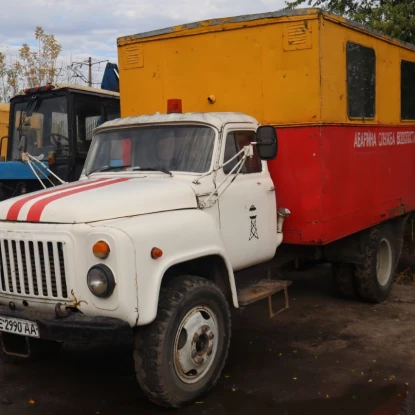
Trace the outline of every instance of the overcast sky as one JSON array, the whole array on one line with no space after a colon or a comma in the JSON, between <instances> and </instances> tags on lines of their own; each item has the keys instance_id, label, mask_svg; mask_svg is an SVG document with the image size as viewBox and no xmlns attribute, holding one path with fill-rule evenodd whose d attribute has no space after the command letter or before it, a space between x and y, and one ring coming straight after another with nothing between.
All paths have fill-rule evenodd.
<instances>
[{"instance_id":1,"label":"overcast sky","mask_svg":"<svg viewBox=\"0 0 415 415\"><path fill-rule=\"evenodd\" d=\"M61 56L67 60L82 60L90 56L101 59L108 59L113 62L117 61L116 39L118 37L195 21L219 17L225 17L279 10L285 6L284 0L96 0L7 0L7 6L3 5L0 14L0 51L13 54L23 43L34 44L33 32L36 26L42 26L46 33L54 35L63 48Z\"/></svg>"}]
</instances>

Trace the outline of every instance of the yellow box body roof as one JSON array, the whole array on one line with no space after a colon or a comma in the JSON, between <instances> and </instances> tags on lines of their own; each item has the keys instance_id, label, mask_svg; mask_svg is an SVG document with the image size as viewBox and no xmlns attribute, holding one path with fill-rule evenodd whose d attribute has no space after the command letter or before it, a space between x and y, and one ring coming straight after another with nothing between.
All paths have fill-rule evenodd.
<instances>
[{"instance_id":1,"label":"yellow box body roof","mask_svg":"<svg viewBox=\"0 0 415 415\"><path fill-rule=\"evenodd\" d=\"M331 123L336 124L360 123L371 124L402 124L400 117L400 59L415 61L415 47L378 33L318 9L299 9L294 10L210 20L119 38L118 43L121 97L121 115L126 116L167 112L167 99L182 99L184 112L236 111L253 116L262 124L287 125ZM376 56L376 115L370 120L349 119L347 109L346 62L346 45L348 41L374 48Z\"/></svg>"}]
</instances>

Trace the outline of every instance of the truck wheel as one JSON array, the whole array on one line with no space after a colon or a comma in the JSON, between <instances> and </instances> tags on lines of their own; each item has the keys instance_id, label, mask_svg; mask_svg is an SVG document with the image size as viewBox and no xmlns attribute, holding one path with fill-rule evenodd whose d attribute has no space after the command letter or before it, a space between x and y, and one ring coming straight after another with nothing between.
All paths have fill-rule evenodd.
<instances>
[{"instance_id":1,"label":"truck wheel","mask_svg":"<svg viewBox=\"0 0 415 415\"><path fill-rule=\"evenodd\" d=\"M332 263L332 270L334 289L337 294L344 297L349 298L354 298L356 295L356 288L354 272L355 273L354 264L346 263Z\"/></svg>"},{"instance_id":2,"label":"truck wheel","mask_svg":"<svg viewBox=\"0 0 415 415\"><path fill-rule=\"evenodd\" d=\"M368 302L379 303L387 299L390 293L394 279L394 273L396 266L398 253L397 250L396 238L390 226L386 225L379 228L372 228L369 230L364 253L364 262L356 266L356 270L355 274L356 278L358 293L363 300Z\"/></svg>"},{"instance_id":3,"label":"truck wheel","mask_svg":"<svg viewBox=\"0 0 415 415\"><path fill-rule=\"evenodd\" d=\"M211 281L195 276L181 276L170 280L161 287L157 317L150 325L137 328L134 344L134 357L137 379L142 389L154 403L167 407L177 407L195 400L207 392L216 384L224 365L227 356L230 340L230 313L228 304L221 290Z\"/></svg>"}]
</instances>

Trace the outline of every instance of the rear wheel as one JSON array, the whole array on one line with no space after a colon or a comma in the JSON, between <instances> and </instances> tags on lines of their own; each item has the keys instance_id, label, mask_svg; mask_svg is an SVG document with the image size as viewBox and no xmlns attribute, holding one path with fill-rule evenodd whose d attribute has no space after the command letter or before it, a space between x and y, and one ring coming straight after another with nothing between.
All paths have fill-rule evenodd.
<instances>
[{"instance_id":1,"label":"rear wheel","mask_svg":"<svg viewBox=\"0 0 415 415\"><path fill-rule=\"evenodd\" d=\"M137 378L141 387L151 400L160 405L170 407L178 407L186 403L191 402L203 395L215 385L223 368L227 356L230 339L230 314L228 304L222 292L213 282L194 276L182 276L169 281L162 288L160 293L158 313L155 321L151 324L138 329L135 336L134 356Z\"/></svg>"},{"instance_id":2,"label":"rear wheel","mask_svg":"<svg viewBox=\"0 0 415 415\"><path fill-rule=\"evenodd\" d=\"M399 253L397 239L392 227L388 224L382 225L384 226L372 228L368 231L366 244L364 252L364 260L362 264L357 265L355 273L358 292L361 298L365 301L379 303L387 299L390 293L394 279L394 275Z\"/></svg>"}]
</instances>

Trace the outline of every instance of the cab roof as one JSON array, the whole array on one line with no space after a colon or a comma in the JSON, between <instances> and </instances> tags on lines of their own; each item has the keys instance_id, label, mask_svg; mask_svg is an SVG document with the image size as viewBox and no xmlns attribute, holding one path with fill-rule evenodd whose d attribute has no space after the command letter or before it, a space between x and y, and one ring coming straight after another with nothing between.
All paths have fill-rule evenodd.
<instances>
[{"instance_id":1,"label":"cab roof","mask_svg":"<svg viewBox=\"0 0 415 415\"><path fill-rule=\"evenodd\" d=\"M258 123L256 119L243 113L233 112L211 112L207 113L182 113L160 114L146 115L123 118L116 119L105 123L95 129L95 132L116 127L122 128L136 125L151 124L187 123L208 124L213 126L220 130L226 123L250 123L256 126Z\"/></svg>"},{"instance_id":2,"label":"cab roof","mask_svg":"<svg viewBox=\"0 0 415 415\"><path fill-rule=\"evenodd\" d=\"M52 91L56 91L62 89L70 89L75 91L92 93L110 96L119 98L120 94L118 92L110 91L98 88L96 88L85 86L66 83L55 83L53 88ZM28 95L22 91L17 95Z\"/></svg>"}]
</instances>

